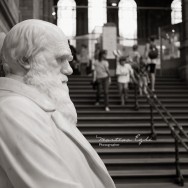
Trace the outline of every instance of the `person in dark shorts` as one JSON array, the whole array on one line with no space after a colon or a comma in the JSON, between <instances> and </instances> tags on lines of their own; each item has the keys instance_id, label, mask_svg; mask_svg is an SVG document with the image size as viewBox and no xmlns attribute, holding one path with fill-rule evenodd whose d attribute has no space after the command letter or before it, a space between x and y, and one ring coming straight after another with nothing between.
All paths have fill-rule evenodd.
<instances>
[{"instance_id":1,"label":"person in dark shorts","mask_svg":"<svg viewBox=\"0 0 188 188\"><path fill-rule=\"evenodd\" d=\"M156 60L158 56L158 50L155 43L155 39L154 37L150 37L149 43L146 44L145 51L145 57L148 64L148 69L150 76L151 85L151 89L154 93L155 89L155 80L156 64Z\"/></svg>"}]
</instances>

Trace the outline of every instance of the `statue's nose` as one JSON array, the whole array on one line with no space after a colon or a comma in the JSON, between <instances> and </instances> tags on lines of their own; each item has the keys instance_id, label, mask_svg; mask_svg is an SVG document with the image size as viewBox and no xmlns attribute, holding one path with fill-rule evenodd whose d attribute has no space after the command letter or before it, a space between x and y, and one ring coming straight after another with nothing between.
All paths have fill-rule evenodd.
<instances>
[{"instance_id":1,"label":"statue's nose","mask_svg":"<svg viewBox=\"0 0 188 188\"><path fill-rule=\"evenodd\" d=\"M65 75L70 75L74 72L73 71L68 61L67 61L65 62L64 62L61 69L61 73Z\"/></svg>"}]
</instances>

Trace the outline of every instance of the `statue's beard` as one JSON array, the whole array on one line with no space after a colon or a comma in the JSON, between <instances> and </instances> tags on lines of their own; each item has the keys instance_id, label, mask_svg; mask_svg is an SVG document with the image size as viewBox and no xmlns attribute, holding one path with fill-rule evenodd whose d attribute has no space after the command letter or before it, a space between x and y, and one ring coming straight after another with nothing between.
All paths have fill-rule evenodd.
<instances>
[{"instance_id":1,"label":"statue's beard","mask_svg":"<svg viewBox=\"0 0 188 188\"><path fill-rule=\"evenodd\" d=\"M61 112L64 117L72 123L77 123L77 115L76 110L73 103L72 102L69 95L69 90L67 86L67 83L63 83L63 74L62 76L60 75L55 76L50 73L49 71L40 73L35 71L31 71L31 69L26 76L24 78L24 82L29 85L31 85L38 89L41 92L45 94L52 100L55 105L57 110Z\"/></svg>"}]
</instances>

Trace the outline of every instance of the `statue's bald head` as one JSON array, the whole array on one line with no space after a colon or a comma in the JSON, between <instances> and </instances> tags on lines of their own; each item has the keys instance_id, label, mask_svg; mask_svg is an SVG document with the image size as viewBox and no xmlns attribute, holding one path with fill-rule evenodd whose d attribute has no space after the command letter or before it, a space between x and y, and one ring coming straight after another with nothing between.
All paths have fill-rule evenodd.
<instances>
[{"instance_id":1,"label":"statue's bald head","mask_svg":"<svg viewBox=\"0 0 188 188\"><path fill-rule=\"evenodd\" d=\"M30 19L32 20L27 20L19 23L12 28L8 33L5 39L2 49L2 54L4 61L10 65L10 66L19 62L20 61L27 63L34 57L38 54L43 52L44 50L47 51L51 52L52 50L57 52L68 51L70 50L68 44L67 39L61 29L59 29L56 25L40 20ZM60 43L60 45L56 44Z\"/></svg>"}]
</instances>

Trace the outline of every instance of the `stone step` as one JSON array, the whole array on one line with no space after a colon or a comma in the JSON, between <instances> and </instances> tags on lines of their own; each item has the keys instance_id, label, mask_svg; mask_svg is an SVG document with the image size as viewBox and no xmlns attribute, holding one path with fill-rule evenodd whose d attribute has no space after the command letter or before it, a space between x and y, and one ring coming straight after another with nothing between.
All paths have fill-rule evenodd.
<instances>
[{"instance_id":1,"label":"stone step","mask_svg":"<svg viewBox=\"0 0 188 188\"><path fill-rule=\"evenodd\" d=\"M130 159L137 158L157 158L155 157L162 158L171 157L175 157L174 148L172 147L166 148L160 147L162 148L155 147L151 147L145 148L147 147L142 147L138 146L135 150L135 148L131 148L109 147L101 147L95 148L95 149L100 156L104 159L119 158L127 159L128 158L132 158ZM182 155L182 157L188 157L188 153L185 149L181 147L179 150L180 155Z\"/></svg>"},{"instance_id":2,"label":"stone step","mask_svg":"<svg viewBox=\"0 0 188 188\"><path fill-rule=\"evenodd\" d=\"M79 104L81 105L76 105L77 112L88 110L95 111L95 110L99 111L100 110L104 110L104 107L101 105L97 106L92 104ZM173 110L188 110L188 103L186 104L187 103L181 104L172 104L170 103L164 106L170 111ZM118 104L120 105L111 105L110 107L112 111L115 111L134 110L133 105L129 104L123 105ZM148 104L142 104L139 109L139 111L144 111L149 109L150 107L150 105ZM158 104L157 106L159 107Z\"/></svg>"},{"instance_id":3,"label":"stone step","mask_svg":"<svg viewBox=\"0 0 188 188\"><path fill-rule=\"evenodd\" d=\"M129 98L127 104L121 107L116 78L117 77L112 77L112 83L109 90L110 112L104 112L104 106L103 93L101 96L101 103L98 107L94 105L95 101L96 90L93 90L91 85L92 77L84 76L79 77L70 75L68 84L70 91L70 96L76 107L78 115L78 128L94 148L97 152L104 162L110 174L114 180L117 188L154 188L158 187L163 188L175 188L178 186L173 183L176 177L176 173L174 164L175 156L175 144L169 128L154 109L154 123L157 135L157 140L152 140L150 136L151 125L150 124L150 106L144 96L142 97L138 96L140 108L138 112L134 110L135 99L134 86L130 87L129 92ZM158 76L156 80L156 93L159 99L183 128L188 133L188 85L176 78L166 78ZM179 144L180 146L179 150L180 164L185 181L188 182L188 153L184 147ZM188 144L188 139L182 137L186 144Z\"/></svg>"},{"instance_id":4,"label":"stone step","mask_svg":"<svg viewBox=\"0 0 188 188\"><path fill-rule=\"evenodd\" d=\"M165 104L165 102L169 103L167 102L172 102L173 104L176 103L183 102L188 103L188 98L178 98L174 100L173 98L168 98L170 97L163 99L159 100L163 103L164 102ZM95 102L96 100L95 98L91 99L91 98L89 99L74 99L73 102L82 102L80 103L84 104L88 102ZM139 98L139 102L143 103L143 102L147 104L149 103L147 102L146 98L141 98L140 100ZM120 100L118 99L112 99L108 102L112 103L115 102L120 102ZM132 98L129 99L128 97L127 105L128 104L131 102L135 102L136 101ZM100 102L102 103L104 100L102 97L101 98Z\"/></svg>"},{"instance_id":5,"label":"stone step","mask_svg":"<svg viewBox=\"0 0 188 188\"><path fill-rule=\"evenodd\" d=\"M96 97L96 93L94 92L93 92L89 94L81 93L83 94L71 94L71 97L74 97L72 98L76 97L83 98L88 97L93 98L91 97ZM181 97L187 97L188 92L182 93L176 93L170 92L168 93L169 97L176 97L174 98ZM116 98L118 97L119 99L119 95L118 90L116 93L110 94L110 97L112 98ZM161 98L166 97L166 92L165 94L157 92L156 91L158 99L160 96ZM130 98L135 97L135 95L134 91L129 91L128 93ZM144 94L143 96L138 95L139 99L143 99L141 98L145 99L145 98ZM101 96L104 96L102 92Z\"/></svg>"},{"instance_id":6,"label":"stone step","mask_svg":"<svg viewBox=\"0 0 188 188\"><path fill-rule=\"evenodd\" d=\"M97 130L99 131L81 131L84 136L89 140L90 139L95 139L96 137L97 136L101 138L112 139L116 140L115 139L119 138L124 139L122 138L129 139L134 139L137 135L141 135L141 136L146 138L148 135L150 138L151 132L151 130L143 131L138 130L132 131L121 131L103 131ZM157 139L167 139L172 138L171 131L169 130L164 131L164 130L162 131L156 131L157 137ZM188 127L185 129L184 130L187 134L188 136ZM186 137L182 135L181 137L184 138Z\"/></svg>"},{"instance_id":7,"label":"stone step","mask_svg":"<svg viewBox=\"0 0 188 188\"><path fill-rule=\"evenodd\" d=\"M97 117L103 116L103 117L107 115L112 116L117 116L115 117L124 116L135 116L133 115L142 116L149 116L150 114L150 109L146 109L147 110L123 110L119 111L121 110L114 111L112 110L107 113L103 110L93 110L83 111L79 111L77 112L79 117L86 116L88 117L93 116L99 116ZM170 112L172 116L177 116L175 115L179 116L179 115L181 116L188 115L188 110L186 109L182 109L184 110L169 110L169 114ZM158 113L155 109L153 113L155 117L156 115L157 117ZM162 110L161 112L163 112Z\"/></svg>"},{"instance_id":8,"label":"stone step","mask_svg":"<svg viewBox=\"0 0 188 188\"><path fill-rule=\"evenodd\" d=\"M113 179L114 179L115 183L119 183L117 184L123 183L127 184L128 183L134 182L145 183L162 182L160 183L169 182L174 182L176 178L176 174L175 170L130 170L112 170L114 171L109 171L110 174ZM188 177L188 170L183 170L185 169L181 170L182 173L187 183ZM126 188L126 186L124 187Z\"/></svg>"},{"instance_id":9,"label":"stone step","mask_svg":"<svg viewBox=\"0 0 188 188\"><path fill-rule=\"evenodd\" d=\"M128 124L129 123L138 123L138 122L142 123L146 123L150 122L150 117L148 116L135 116L137 115L130 117L132 116L126 116L120 117L112 116L108 115L110 116L100 117L96 116L90 117L78 117L78 124L79 124L97 123L107 124L112 123L121 124L125 122ZM181 116L181 114L178 116L174 116L178 123L184 123L188 122L188 116ZM157 123L163 123L164 121L159 115L154 117L154 122Z\"/></svg>"},{"instance_id":10,"label":"stone step","mask_svg":"<svg viewBox=\"0 0 188 188\"><path fill-rule=\"evenodd\" d=\"M94 122L92 123L86 124L78 123L78 128L100 128L98 129L102 130L102 128L111 128L115 127L120 128L134 128L132 129L137 128L135 129L140 128L138 129L145 128L149 128L150 126L150 122L142 123L139 122L135 123L131 123L123 122L118 124L114 123L103 124L101 123L95 124ZM160 128L162 129L168 127L166 124L167 123L161 122L163 123L156 123L154 124L156 128ZM187 127L188 125L188 123L186 122L179 124L183 126L183 127Z\"/></svg>"},{"instance_id":11,"label":"stone step","mask_svg":"<svg viewBox=\"0 0 188 188\"><path fill-rule=\"evenodd\" d=\"M158 89L157 91L156 89L156 94L161 94L165 95L170 94L174 94L178 95L178 93L184 94L188 94L188 89L170 89L172 90L168 89ZM91 96L89 95L94 95L96 94L96 90L90 89L81 89L83 90L79 89L79 90L74 89L74 90L72 89L70 90L68 91L70 91L70 95L86 95ZM119 93L118 89L110 89L109 92L110 97L112 95L118 95L118 91ZM129 89L128 92L128 93L130 96L134 95L135 91L133 89ZM103 93L101 93L101 96L103 96Z\"/></svg>"},{"instance_id":12,"label":"stone step","mask_svg":"<svg viewBox=\"0 0 188 188\"><path fill-rule=\"evenodd\" d=\"M72 76L68 76L69 81L76 81L80 82L84 81L86 82L92 80L92 76L84 76L80 75L78 76L70 75ZM157 75L156 77L156 81L167 81L171 82L172 80L172 82L177 81L181 81L179 78L175 77L166 77L162 76L162 77ZM113 76L111 77L112 81L115 80L117 80L116 76Z\"/></svg>"},{"instance_id":13,"label":"stone step","mask_svg":"<svg viewBox=\"0 0 188 188\"><path fill-rule=\"evenodd\" d=\"M174 170L175 168L175 158L145 158L127 159L116 158L114 159L103 159L103 161L109 171L116 170L131 170L129 171L136 170L157 170L155 171L162 170ZM180 167L183 171L184 168L185 170L188 169L188 158L181 158L180 161Z\"/></svg>"},{"instance_id":14,"label":"stone step","mask_svg":"<svg viewBox=\"0 0 188 188\"><path fill-rule=\"evenodd\" d=\"M125 184L121 184L117 183L116 186L116 188L180 188L180 186L174 183L145 183L139 184L141 183L137 183L133 182L135 183L126 183L126 186ZM188 183L185 183L184 187L186 188L188 187Z\"/></svg>"}]
</instances>

